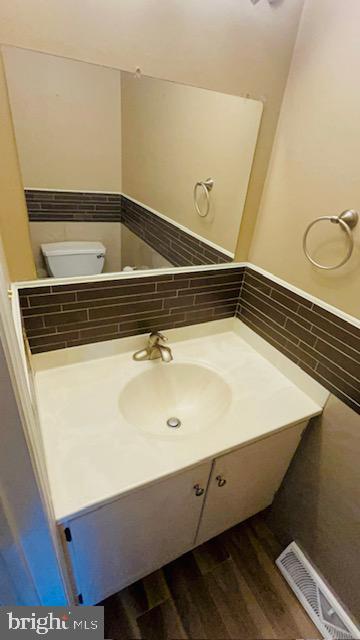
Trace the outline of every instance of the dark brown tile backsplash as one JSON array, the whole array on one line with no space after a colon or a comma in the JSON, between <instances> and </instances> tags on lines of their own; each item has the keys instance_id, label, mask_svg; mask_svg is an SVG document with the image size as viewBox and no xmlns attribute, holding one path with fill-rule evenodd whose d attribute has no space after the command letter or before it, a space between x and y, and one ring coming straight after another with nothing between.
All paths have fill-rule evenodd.
<instances>
[{"instance_id":1,"label":"dark brown tile backsplash","mask_svg":"<svg viewBox=\"0 0 360 640\"><path fill-rule=\"evenodd\" d=\"M25 194L30 222L52 221L89 222L121 222L140 238L164 257L174 266L189 266L207 264L219 264L232 262L232 258L201 241L171 223L164 220L131 200L119 194L104 193L37 190L25 190Z\"/></svg>"},{"instance_id":2,"label":"dark brown tile backsplash","mask_svg":"<svg viewBox=\"0 0 360 640\"><path fill-rule=\"evenodd\" d=\"M75 222L86 221L103 221L111 222L116 221L121 222L121 194L85 192L80 192L40 190L25 190L25 195L30 222L47 221L71 221Z\"/></svg>"},{"instance_id":3,"label":"dark brown tile backsplash","mask_svg":"<svg viewBox=\"0 0 360 640\"><path fill-rule=\"evenodd\" d=\"M165 329L234 316L238 300L244 269L236 268L226 270L202 271L185 274L173 274L75 284L33 288L20 290L20 301L25 328L32 353L85 344L100 340L108 340L158 329Z\"/></svg>"},{"instance_id":4,"label":"dark brown tile backsplash","mask_svg":"<svg viewBox=\"0 0 360 640\"><path fill-rule=\"evenodd\" d=\"M245 274L236 315L246 324L297 364L319 382L360 414L360 329L286 288L247 267Z\"/></svg>"},{"instance_id":5,"label":"dark brown tile backsplash","mask_svg":"<svg viewBox=\"0 0 360 640\"><path fill-rule=\"evenodd\" d=\"M205 264L219 264L232 262L232 258L201 241L151 212L128 198L122 195L122 223L168 260L175 266L191 266Z\"/></svg>"},{"instance_id":6,"label":"dark brown tile backsplash","mask_svg":"<svg viewBox=\"0 0 360 640\"><path fill-rule=\"evenodd\" d=\"M148 332L200 323L236 315L252 329L293 361L335 395L360 414L360 329L250 268L234 267L233 268L112 280L54 286L25 288L19 291L23 320L31 350L35 353Z\"/></svg>"}]
</instances>

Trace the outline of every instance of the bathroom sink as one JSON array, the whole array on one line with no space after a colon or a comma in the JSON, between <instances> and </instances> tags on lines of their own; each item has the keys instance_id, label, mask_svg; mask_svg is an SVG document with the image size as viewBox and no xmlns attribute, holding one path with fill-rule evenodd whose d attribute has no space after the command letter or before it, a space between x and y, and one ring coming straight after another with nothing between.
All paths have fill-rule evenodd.
<instances>
[{"instance_id":1,"label":"bathroom sink","mask_svg":"<svg viewBox=\"0 0 360 640\"><path fill-rule=\"evenodd\" d=\"M133 361L133 353L145 343L143 337L133 337L72 349L62 349L34 356L36 393L38 398L42 433L57 521L64 524L77 514L83 516L86 510L96 508L121 495L183 471L211 461L234 450L303 422L320 413L328 393L300 369L276 356L276 368L268 359L268 345L259 341L239 320L233 318L167 331L174 360L168 363L157 360ZM167 427L167 420L173 417L181 421L181 427ZM193 486L190 482L186 489L189 500ZM147 494L141 494L140 509ZM259 347L260 353L252 345L252 340ZM274 455L269 448L269 461Z\"/></svg>"},{"instance_id":2,"label":"bathroom sink","mask_svg":"<svg viewBox=\"0 0 360 640\"><path fill-rule=\"evenodd\" d=\"M223 418L231 404L232 394L230 387L220 374L211 368L201 365L190 363L173 363L165 364L157 361L149 364L149 368L137 375L125 385L120 394L119 403L120 411L128 423L150 434L164 436L170 436L175 433L186 435L190 435L209 427Z\"/></svg>"}]
</instances>

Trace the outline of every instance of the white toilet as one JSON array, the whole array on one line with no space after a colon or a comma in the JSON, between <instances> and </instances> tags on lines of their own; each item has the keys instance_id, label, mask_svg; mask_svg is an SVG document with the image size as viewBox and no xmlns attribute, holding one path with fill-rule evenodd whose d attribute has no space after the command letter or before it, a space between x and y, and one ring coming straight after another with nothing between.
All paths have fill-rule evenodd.
<instances>
[{"instance_id":1,"label":"white toilet","mask_svg":"<svg viewBox=\"0 0 360 640\"><path fill-rule=\"evenodd\" d=\"M41 244L41 250L44 257L49 275L53 277L64 277L93 275L101 273L103 269L105 260L106 249L101 242L87 242L79 241L77 242L67 241L65 242L60 242Z\"/></svg>"}]
</instances>

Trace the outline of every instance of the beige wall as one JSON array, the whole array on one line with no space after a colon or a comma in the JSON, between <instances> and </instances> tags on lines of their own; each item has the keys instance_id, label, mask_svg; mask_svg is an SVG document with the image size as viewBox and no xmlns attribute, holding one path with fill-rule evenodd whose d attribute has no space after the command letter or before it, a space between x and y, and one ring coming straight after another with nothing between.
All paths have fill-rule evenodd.
<instances>
[{"instance_id":1,"label":"beige wall","mask_svg":"<svg viewBox=\"0 0 360 640\"><path fill-rule=\"evenodd\" d=\"M185 226L194 232L231 252L235 251L262 112L261 102L145 77L138 79L132 74L122 73L123 192ZM193 188L196 182L212 177L216 183L210 195L211 203L210 214L206 217L200 217L195 211L193 201ZM204 195L199 188L198 199L202 210L207 206Z\"/></svg>"},{"instance_id":2,"label":"beige wall","mask_svg":"<svg viewBox=\"0 0 360 640\"><path fill-rule=\"evenodd\" d=\"M269 515L271 524L285 546L294 539L300 544L354 616L360 620L360 573L359 569L360 547L359 525L360 519L360 416L334 397L331 397L322 418L315 419L303 438L281 488L276 497Z\"/></svg>"},{"instance_id":3,"label":"beige wall","mask_svg":"<svg viewBox=\"0 0 360 640\"><path fill-rule=\"evenodd\" d=\"M284 101L271 163L254 238L249 257L251 261L356 317L360 317L359 272L360 262L360 223L354 233L356 249L348 265L336 271L321 271L311 266L302 253L302 237L308 223L320 215L336 215L346 208L360 209L360 85L358 79L358 71L360 64L360 4L358 0L347 0L343 3L336 0L307 0L298 38ZM332 223L321 223L311 239L311 247L317 259L327 260L328 264L344 255L344 234Z\"/></svg>"},{"instance_id":4,"label":"beige wall","mask_svg":"<svg viewBox=\"0 0 360 640\"><path fill-rule=\"evenodd\" d=\"M30 188L112 191L121 191L121 158L120 73L116 70L10 47L4 47L4 60L24 186Z\"/></svg>"},{"instance_id":5,"label":"beige wall","mask_svg":"<svg viewBox=\"0 0 360 640\"><path fill-rule=\"evenodd\" d=\"M171 267L171 263L168 261L160 254L124 225L121 225L121 244L122 266L123 268L129 266L139 268L144 267L153 269Z\"/></svg>"},{"instance_id":6,"label":"beige wall","mask_svg":"<svg viewBox=\"0 0 360 640\"><path fill-rule=\"evenodd\" d=\"M204 3L194 0L159 1L152 3L141 0L109 0L105 3L98 0L52 0L51 4L39 0L2 0L0 8L0 42L133 71L139 65L144 74L208 88L228 93L266 99L257 152L240 233L239 256L245 257L254 225L271 148L303 0L292 0L271 5L265 0L255 5L249 0L208 0L204 12Z\"/></svg>"},{"instance_id":7,"label":"beige wall","mask_svg":"<svg viewBox=\"0 0 360 640\"><path fill-rule=\"evenodd\" d=\"M12 280L21 280L32 279L36 277L35 267L32 254L30 241L28 219L16 148L8 99L6 83L1 53L0 50L0 232L6 257L9 274Z\"/></svg>"}]
</instances>

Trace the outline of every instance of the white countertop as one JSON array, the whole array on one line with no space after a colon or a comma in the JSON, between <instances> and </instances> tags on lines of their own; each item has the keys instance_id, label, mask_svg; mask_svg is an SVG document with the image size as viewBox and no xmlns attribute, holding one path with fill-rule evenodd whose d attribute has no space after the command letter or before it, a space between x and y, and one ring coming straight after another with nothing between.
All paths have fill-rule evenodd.
<instances>
[{"instance_id":1,"label":"white countertop","mask_svg":"<svg viewBox=\"0 0 360 640\"><path fill-rule=\"evenodd\" d=\"M154 366L171 367L173 363L149 362L134 362L131 354L145 343L141 336L34 356L36 369L35 382L45 454L56 519L60 522L97 506L137 487L158 480L221 454L321 413L327 394L322 387L236 319L230 319L166 332L174 357L174 363L192 363L214 368L224 379L232 390L232 401L222 420L191 435L187 431L164 429L164 436L154 435L126 421L120 410L119 397L124 386L138 374ZM274 358L275 365L268 360Z\"/></svg>"}]
</instances>

